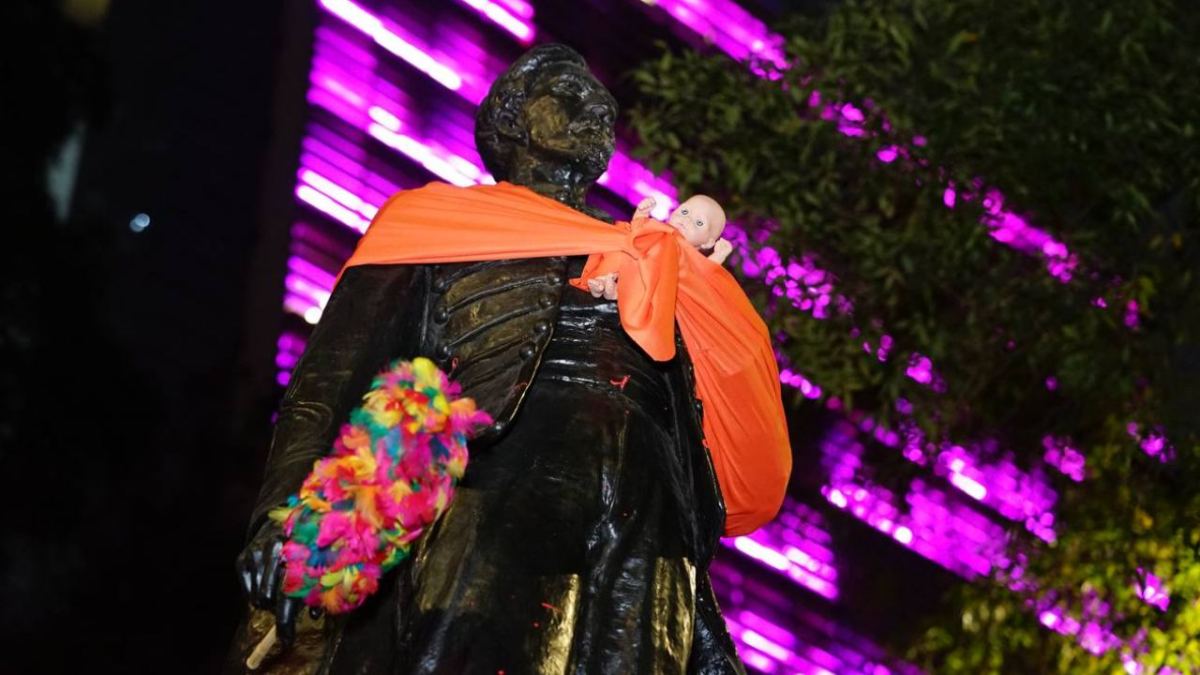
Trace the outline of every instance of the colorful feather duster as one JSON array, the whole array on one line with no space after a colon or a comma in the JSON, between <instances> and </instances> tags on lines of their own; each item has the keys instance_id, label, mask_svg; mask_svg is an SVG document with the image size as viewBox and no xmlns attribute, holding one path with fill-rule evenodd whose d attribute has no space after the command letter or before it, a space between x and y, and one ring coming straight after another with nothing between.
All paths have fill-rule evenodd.
<instances>
[{"instance_id":1,"label":"colorful feather duster","mask_svg":"<svg viewBox=\"0 0 1200 675\"><path fill-rule=\"evenodd\" d=\"M335 443L332 454L316 462L297 495L291 497L287 505L272 512L271 517L282 523L287 538L283 548L285 568L282 588L286 595L303 599L307 605L339 614L356 608L377 589L381 575L409 555L412 543L447 507L468 460L467 437L473 430L492 421L470 398L456 398L460 389L427 358L397 362L376 377L361 406L354 410Z\"/></svg>"}]
</instances>

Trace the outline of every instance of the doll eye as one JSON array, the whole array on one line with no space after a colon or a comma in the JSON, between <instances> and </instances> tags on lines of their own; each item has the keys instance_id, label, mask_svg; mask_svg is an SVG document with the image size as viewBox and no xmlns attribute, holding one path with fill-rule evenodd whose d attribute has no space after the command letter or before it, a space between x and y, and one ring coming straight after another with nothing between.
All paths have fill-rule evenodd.
<instances>
[{"instance_id":1,"label":"doll eye","mask_svg":"<svg viewBox=\"0 0 1200 675\"><path fill-rule=\"evenodd\" d=\"M704 225L703 221L698 221L700 220L696 221L696 227L700 228L701 227L705 226Z\"/></svg>"},{"instance_id":2,"label":"doll eye","mask_svg":"<svg viewBox=\"0 0 1200 675\"><path fill-rule=\"evenodd\" d=\"M681 210L681 214L684 215L688 215L688 209L685 208Z\"/></svg>"}]
</instances>

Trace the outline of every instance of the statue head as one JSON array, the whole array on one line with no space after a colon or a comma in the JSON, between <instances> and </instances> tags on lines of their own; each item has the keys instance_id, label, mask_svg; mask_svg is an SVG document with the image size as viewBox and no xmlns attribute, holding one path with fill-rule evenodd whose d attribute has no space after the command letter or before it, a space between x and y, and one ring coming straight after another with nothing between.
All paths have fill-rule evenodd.
<instances>
[{"instance_id":1,"label":"statue head","mask_svg":"<svg viewBox=\"0 0 1200 675\"><path fill-rule=\"evenodd\" d=\"M477 147L486 167L496 179L523 184L542 182L555 184L572 190L589 187L605 170L614 151L617 104L610 92L589 72L583 57L565 45L548 44L533 48L520 57L494 83L477 110L475 135Z\"/></svg>"}]
</instances>

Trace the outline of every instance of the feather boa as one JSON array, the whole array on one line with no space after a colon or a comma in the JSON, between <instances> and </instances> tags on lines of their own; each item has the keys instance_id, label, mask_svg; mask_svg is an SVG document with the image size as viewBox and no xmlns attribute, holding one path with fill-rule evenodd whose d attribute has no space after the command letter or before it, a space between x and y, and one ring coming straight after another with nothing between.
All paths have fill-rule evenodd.
<instances>
[{"instance_id":1,"label":"feather boa","mask_svg":"<svg viewBox=\"0 0 1200 675\"><path fill-rule=\"evenodd\" d=\"M410 555L412 542L446 509L468 460L467 437L473 430L492 421L486 412L477 410L471 398L456 398L460 389L429 359L419 358L412 361L398 361L376 377L361 406L351 412L349 423L343 426L330 456L318 460L297 495L290 497L287 505L272 512L271 517L282 524L287 539L282 550L285 567L282 589L286 595L303 599L307 605L339 614L357 608L377 587L382 574Z\"/></svg>"}]
</instances>

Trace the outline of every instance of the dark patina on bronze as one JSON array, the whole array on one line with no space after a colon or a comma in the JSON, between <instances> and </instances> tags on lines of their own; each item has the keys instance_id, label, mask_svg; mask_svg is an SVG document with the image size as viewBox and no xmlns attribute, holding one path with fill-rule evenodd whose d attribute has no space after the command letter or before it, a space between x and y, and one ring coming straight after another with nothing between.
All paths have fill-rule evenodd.
<instances>
[{"instance_id":1,"label":"dark patina on bronze","mask_svg":"<svg viewBox=\"0 0 1200 675\"><path fill-rule=\"evenodd\" d=\"M706 572L724 523L724 510L703 438L686 349L670 363L651 362L622 332L614 304L565 286L582 268L583 258L541 258L446 265L375 265L351 268L343 275L295 370L280 409L261 493L251 521L249 542L238 561L239 575L254 607L235 639L226 672L244 672L244 659L275 619L291 648L275 647L258 673L743 673L713 595ZM280 529L265 514L295 492L378 370L397 357L433 357L497 422L471 444L472 459L455 500L406 561L390 573L375 596L351 615L296 622L300 607L278 593ZM546 44L527 52L497 80L477 113L476 144L494 177L521 185L600 218L584 201L613 154L616 102L571 48Z\"/></svg>"}]
</instances>

